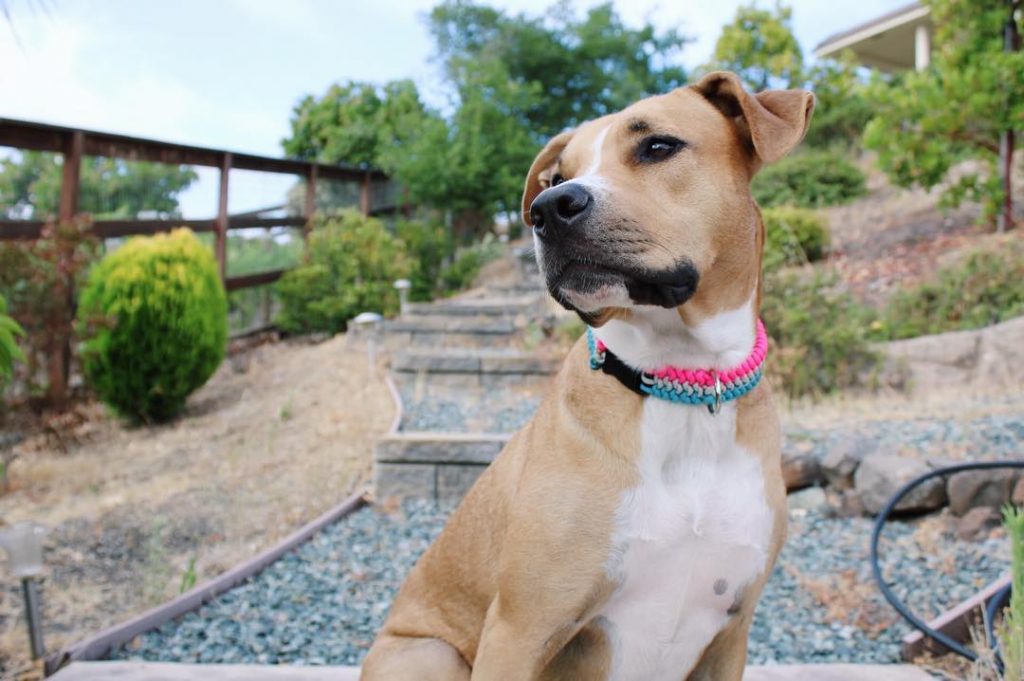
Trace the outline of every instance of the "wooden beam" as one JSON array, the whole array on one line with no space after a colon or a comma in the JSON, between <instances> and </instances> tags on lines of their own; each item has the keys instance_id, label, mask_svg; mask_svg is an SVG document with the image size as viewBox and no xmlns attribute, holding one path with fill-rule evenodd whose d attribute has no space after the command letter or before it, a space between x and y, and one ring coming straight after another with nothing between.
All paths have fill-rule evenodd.
<instances>
[{"instance_id":1,"label":"wooden beam","mask_svg":"<svg viewBox=\"0 0 1024 681\"><path fill-rule=\"evenodd\" d=\"M12 220L0 219L0 241L11 240L34 240L40 238L44 222L36 220Z\"/></svg>"},{"instance_id":2,"label":"wooden beam","mask_svg":"<svg viewBox=\"0 0 1024 681\"><path fill-rule=\"evenodd\" d=\"M362 176L360 191L360 198L359 202L360 210L364 215L370 215L371 205L371 177L369 173L367 173Z\"/></svg>"},{"instance_id":3,"label":"wooden beam","mask_svg":"<svg viewBox=\"0 0 1024 681\"><path fill-rule=\"evenodd\" d=\"M318 169L316 165L311 165L306 180L306 187L304 209L305 228L304 235L308 234L311 227L311 221L316 209L316 196L318 173Z\"/></svg>"},{"instance_id":4,"label":"wooden beam","mask_svg":"<svg viewBox=\"0 0 1024 681\"><path fill-rule=\"evenodd\" d=\"M92 223L91 229L94 235L100 238L113 238L138 235L150 235L169 231L179 227L186 227L195 232L215 232L217 227L215 219L195 219L191 220L179 219L112 219L110 220L97 220Z\"/></svg>"},{"instance_id":5,"label":"wooden beam","mask_svg":"<svg viewBox=\"0 0 1024 681\"><path fill-rule=\"evenodd\" d=\"M929 627L946 635L961 643L971 643L971 628L976 628L983 622L983 612L989 601L1011 581L1011 575L1005 575L975 595L941 614L927 623ZM927 651L940 655L950 652L943 645L925 636L922 632L915 630L903 637L901 654L904 661L912 661Z\"/></svg>"},{"instance_id":6,"label":"wooden beam","mask_svg":"<svg viewBox=\"0 0 1024 681\"><path fill-rule=\"evenodd\" d=\"M228 209L229 176L232 165L232 155L229 151L222 155L220 170L220 179L218 209L217 217L215 221L215 254L223 281L226 277L227 267L227 260L226 241L229 222Z\"/></svg>"},{"instance_id":7,"label":"wooden beam","mask_svg":"<svg viewBox=\"0 0 1024 681\"><path fill-rule=\"evenodd\" d=\"M267 229L275 227L303 227L306 222L304 218L300 217L285 217L273 218L251 217L228 218L228 231L232 230L250 228L262 228Z\"/></svg>"},{"instance_id":8,"label":"wooden beam","mask_svg":"<svg viewBox=\"0 0 1024 681\"><path fill-rule=\"evenodd\" d=\"M225 278L225 287L228 292L246 288L251 288L273 283L280 279L287 270L281 269L269 271Z\"/></svg>"}]
</instances>

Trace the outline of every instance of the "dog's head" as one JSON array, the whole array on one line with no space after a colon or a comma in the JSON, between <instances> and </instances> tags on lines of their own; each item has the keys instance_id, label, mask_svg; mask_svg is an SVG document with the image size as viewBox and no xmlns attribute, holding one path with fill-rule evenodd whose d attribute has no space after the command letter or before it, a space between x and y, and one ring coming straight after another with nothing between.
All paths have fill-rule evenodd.
<instances>
[{"instance_id":1,"label":"dog's head","mask_svg":"<svg viewBox=\"0 0 1024 681\"><path fill-rule=\"evenodd\" d=\"M688 302L705 312L741 304L757 281L763 240L761 222L748 185L761 165L777 160L798 144L807 130L814 104L813 95L803 90L767 91L754 95L745 91L734 73L718 72L707 75L696 84L641 101L622 111L589 122L553 138L535 159L527 178L523 200L523 220L533 227L538 260L551 294L564 306L577 312L594 326L637 304L681 309Z\"/></svg>"}]
</instances>

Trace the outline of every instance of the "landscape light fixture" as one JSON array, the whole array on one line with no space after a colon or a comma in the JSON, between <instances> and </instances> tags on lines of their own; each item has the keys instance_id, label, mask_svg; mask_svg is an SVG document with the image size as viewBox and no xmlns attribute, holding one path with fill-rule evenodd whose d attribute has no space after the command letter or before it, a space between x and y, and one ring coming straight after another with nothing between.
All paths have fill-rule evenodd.
<instances>
[{"instance_id":1,"label":"landscape light fixture","mask_svg":"<svg viewBox=\"0 0 1024 681\"><path fill-rule=\"evenodd\" d=\"M44 653L37 579L43 575L43 540L48 531L43 526L30 522L20 522L0 531L0 547L7 553L9 566L13 574L21 580L32 659L37 661Z\"/></svg>"},{"instance_id":2,"label":"landscape light fixture","mask_svg":"<svg viewBox=\"0 0 1024 681\"><path fill-rule=\"evenodd\" d=\"M376 342L383 319L381 314L373 312L363 312L356 316L352 321L359 334L366 338L368 360L371 373L375 372L376 364Z\"/></svg>"},{"instance_id":3,"label":"landscape light fixture","mask_svg":"<svg viewBox=\"0 0 1024 681\"><path fill-rule=\"evenodd\" d=\"M398 290L400 298L400 314L405 315L407 311L409 291L412 285L410 280L406 279L400 279L395 281L393 285L396 290Z\"/></svg>"}]
</instances>

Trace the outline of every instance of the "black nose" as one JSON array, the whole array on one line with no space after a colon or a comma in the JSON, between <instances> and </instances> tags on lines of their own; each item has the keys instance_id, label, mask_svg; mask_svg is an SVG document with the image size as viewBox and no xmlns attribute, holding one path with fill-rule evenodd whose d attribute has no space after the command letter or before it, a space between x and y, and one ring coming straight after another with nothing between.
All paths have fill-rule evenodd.
<instances>
[{"instance_id":1,"label":"black nose","mask_svg":"<svg viewBox=\"0 0 1024 681\"><path fill-rule=\"evenodd\" d=\"M587 189L576 183L568 182L542 191L530 206L530 215L534 231L540 238L555 236L582 225L591 211L594 199Z\"/></svg>"}]
</instances>

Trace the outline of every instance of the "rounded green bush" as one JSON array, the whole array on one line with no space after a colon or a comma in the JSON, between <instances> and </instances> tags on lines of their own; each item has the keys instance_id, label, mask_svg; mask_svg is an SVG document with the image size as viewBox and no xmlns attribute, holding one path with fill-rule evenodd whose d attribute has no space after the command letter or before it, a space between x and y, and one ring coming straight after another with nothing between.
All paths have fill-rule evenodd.
<instances>
[{"instance_id":1,"label":"rounded green bush","mask_svg":"<svg viewBox=\"0 0 1024 681\"><path fill-rule=\"evenodd\" d=\"M348 320L365 311L392 314L398 311L399 297L393 286L394 280L407 277L410 272L409 261L401 241L390 234L381 221L366 217L355 211L344 211L336 215L319 218L308 238L303 263L285 274L275 287L283 307L275 323L288 333L305 333L317 331L335 333L345 330Z\"/></svg>"},{"instance_id":2,"label":"rounded green bush","mask_svg":"<svg viewBox=\"0 0 1024 681\"><path fill-rule=\"evenodd\" d=\"M825 217L812 210L787 206L778 206L764 209L762 215L765 224L766 236L764 266L766 270L773 270L780 267L818 261L824 257L830 241L830 236Z\"/></svg>"},{"instance_id":3,"label":"rounded green bush","mask_svg":"<svg viewBox=\"0 0 1024 681\"><path fill-rule=\"evenodd\" d=\"M866 191L864 174L841 154L830 151L811 151L787 157L762 169L754 179L751 186L754 197L762 207L790 205L806 208L815 208L843 203L864 195Z\"/></svg>"},{"instance_id":4,"label":"rounded green bush","mask_svg":"<svg viewBox=\"0 0 1024 681\"><path fill-rule=\"evenodd\" d=\"M91 272L80 300L78 316L80 332L84 338L82 357L85 375L101 399L119 413L138 421L159 421L169 419L181 411L188 396L209 379L224 358L227 338L227 299L212 252L187 229L178 229L166 235L133 238L101 260Z\"/></svg>"}]
</instances>

